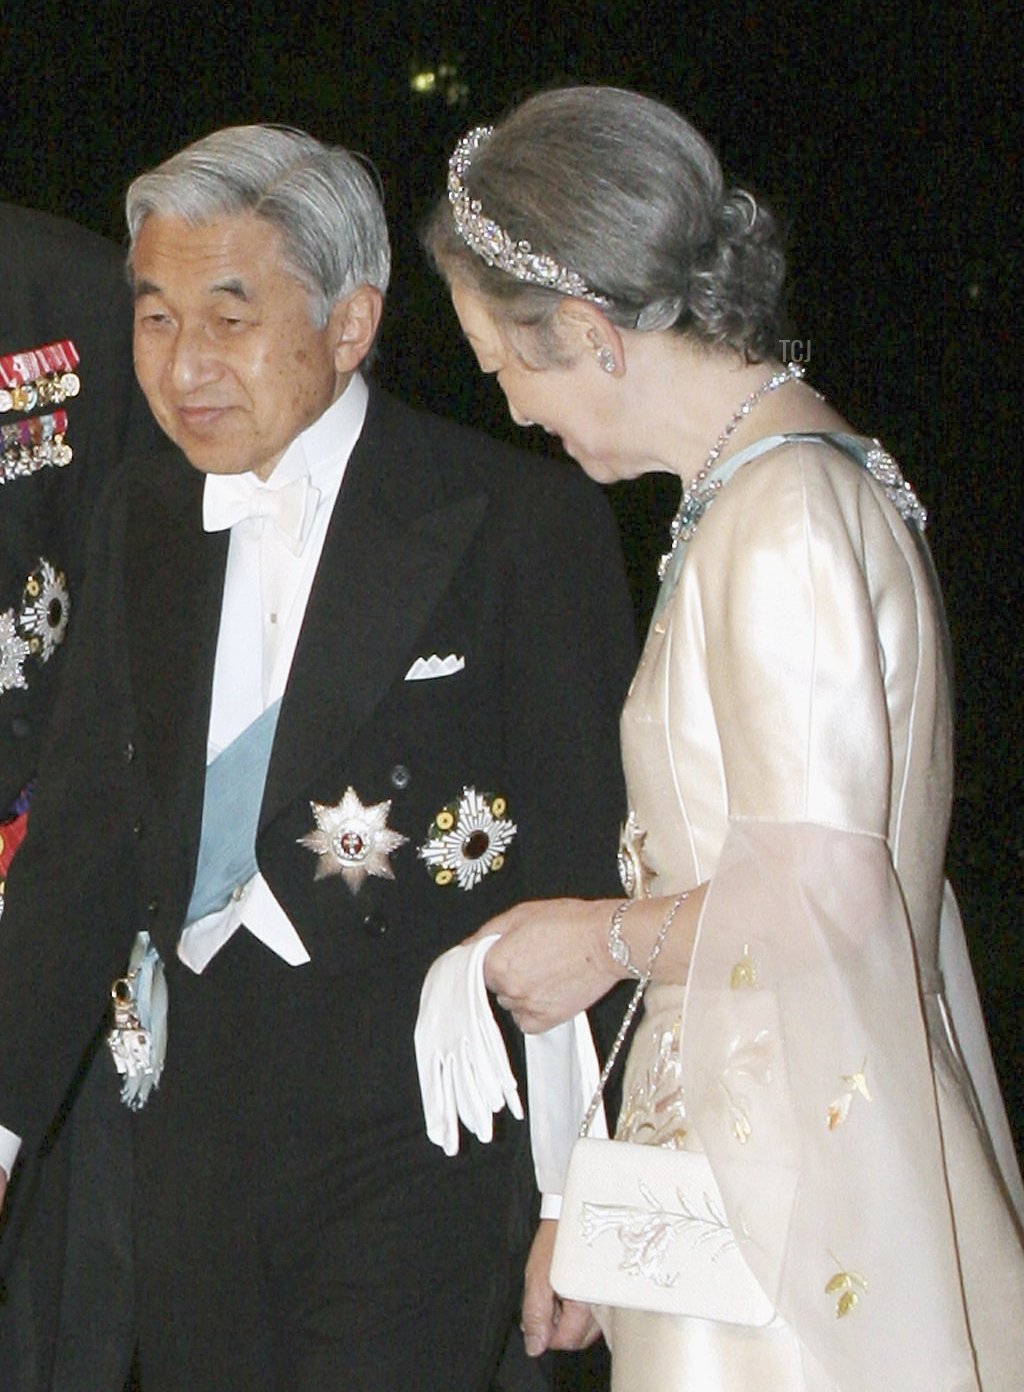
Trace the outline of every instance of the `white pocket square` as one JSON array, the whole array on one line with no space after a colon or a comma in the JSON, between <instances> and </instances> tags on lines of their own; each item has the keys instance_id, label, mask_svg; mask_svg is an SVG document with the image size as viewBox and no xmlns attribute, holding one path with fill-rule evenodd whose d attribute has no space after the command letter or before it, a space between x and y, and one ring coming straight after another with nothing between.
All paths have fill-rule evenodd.
<instances>
[{"instance_id":1,"label":"white pocket square","mask_svg":"<svg viewBox=\"0 0 1024 1392\"><path fill-rule=\"evenodd\" d=\"M405 677L405 681L425 680L450 676L465 668L465 658L452 653L442 659L437 653L427 658L417 658L408 671Z\"/></svg>"}]
</instances>

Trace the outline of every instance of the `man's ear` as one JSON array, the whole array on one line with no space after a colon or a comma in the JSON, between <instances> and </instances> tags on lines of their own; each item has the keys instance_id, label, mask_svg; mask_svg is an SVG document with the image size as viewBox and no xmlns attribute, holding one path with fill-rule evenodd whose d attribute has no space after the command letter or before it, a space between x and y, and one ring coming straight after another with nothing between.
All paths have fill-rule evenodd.
<instances>
[{"instance_id":1,"label":"man's ear","mask_svg":"<svg viewBox=\"0 0 1024 1392\"><path fill-rule=\"evenodd\" d=\"M624 369L624 351L620 333L598 306L588 301L567 297L561 301L556 312L561 341L572 348L575 356L590 356L602 371L611 375L621 375Z\"/></svg>"},{"instance_id":2,"label":"man's ear","mask_svg":"<svg viewBox=\"0 0 1024 1392\"><path fill-rule=\"evenodd\" d=\"M383 294L375 287L365 284L358 286L346 297L339 300L332 309L328 323L333 335L335 366L339 374L347 374L357 370L374 342L383 312Z\"/></svg>"}]
</instances>

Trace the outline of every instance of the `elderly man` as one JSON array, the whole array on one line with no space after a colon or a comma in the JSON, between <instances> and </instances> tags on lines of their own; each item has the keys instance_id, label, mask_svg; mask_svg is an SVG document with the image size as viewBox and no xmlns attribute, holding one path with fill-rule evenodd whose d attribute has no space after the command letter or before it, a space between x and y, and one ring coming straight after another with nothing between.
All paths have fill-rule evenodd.
<instances>
[{"instance_id":1,"label":"elderly man","mask_svg":"<svg viewBox=\"0 0 1024 1392\"><path fill-rule=\"evenodd\" d=\"M403 406L365 381L389 273L387 232L374 184L356 159L297 132L251 126L212 134L133 183L128 199L137 374L158 422L183 453L119 479L95 553L73 658L76 700L61 704L39 782L40 854L30 838L16 866L0 964L0 1165L34 1146L62 1103L83 1046L99 1027L116 977L112 1046L135 1118L135 1221L141 1369L145 1392L470 1391L486 1387L517 1299L535 1204L526 1127L503 1112L488 1145L463 1133L458 1155L446 1155L426 1137L412 1036L422 978L432 960L504 907L525 898L611 890L621 801L616 718L631 659L631 624L610 517L586 481ZM60 864L41 853L52 834L63 838Z\"/></svg>"}]
</instances>

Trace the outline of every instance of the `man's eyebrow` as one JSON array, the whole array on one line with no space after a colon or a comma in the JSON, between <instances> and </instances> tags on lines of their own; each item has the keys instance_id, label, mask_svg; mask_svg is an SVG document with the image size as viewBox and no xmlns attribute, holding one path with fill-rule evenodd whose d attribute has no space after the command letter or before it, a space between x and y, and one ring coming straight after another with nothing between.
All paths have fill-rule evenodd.
<instances>
[{"instance_id":1,"label":"man's eyebrow","mask_svg":"<svg viewBox=\"0 0 1024 1392\"><path fill-rule=\"evenodd\" d=\"M232 277L213 283L210 288L210 294L224 293L234 297L246 303L251 303L253 298L242 280L236 277Z\"/></svg>"},{"instance_id":2,"label":"man's eyebrow","mask_svg":"<svg viewBox=\"0 0 1024 1392\"><path fill-rule=\"evenodd\" d=\"M208 294L226 294L246 303L253 303L253 297L241 279L236 277L231 277L215 282L209 287ZM142 279L134 283L134 295L135 299L150 295L158 295L163 293L161 287L154 282L147 279Z\"/></svg>"}]
</instances>

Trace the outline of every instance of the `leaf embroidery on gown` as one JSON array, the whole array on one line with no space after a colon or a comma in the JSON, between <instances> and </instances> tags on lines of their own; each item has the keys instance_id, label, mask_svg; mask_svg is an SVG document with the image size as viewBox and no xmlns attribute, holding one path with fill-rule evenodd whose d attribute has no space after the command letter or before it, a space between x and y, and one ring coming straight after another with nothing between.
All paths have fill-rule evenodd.
<instances>
[{"instance_id":1,"label":"leaf embroidery on gown","mask_svg":"<svg viewBox=\"0 0 1024 1392\"><path fill-rule=\"evenodd\" d=\"M738 1142L744 1145L753 1133L750 1119L751 1101L749 1094L750 1087L765 1087L773 1082L772 1047L768 1029L763 1029L751 1038L738 1037L731 1043L720 1081L729 1108L731 1133Z\"/></svg>"},{"instance_id":2,"label":"leaf embroidery on gown","mask_svg":"<svg viewBox=\"0 0 1024 1392\"><path fill-rule=\"evenodd\" d=\"M680 1021L678 1017L668 1029L658 1025L651 1030L651 1061L624 1101L616 1133L616 1139L633 1143L648 1144L671 1148L682 1148L686 1134L686 1118L682 1092L680 1052Z\"/></svg>"},{"instance_id":3,"label":"leaf embroidery on gown","mask_svg":"<svg viewBox=\"0 0 1024 1392\"><path fill-rule=\"evenodd\" d=\"M846 1086L843 1092L830 1103L827 1112L827 1122L829 1130L834 1130L847 1120L854 1097L858 1095L868 1102L873 1101L866 1079L866 1059L860 1069L848 1075L841 1075Z\"/></svg>"},{"instance_id":4,"label":"leaf embroidery on gown","mask_svg":"<svg viewBox=\"0 0 1024 1392\"><path fill-rule=\"evenodd\" d=\"M840 1263L832 1257L838 1269L824 1287L824 1293L829 1296L837 1295L836 1318L842 1318L849 1314L857 1305L859 1298L858 1287L860 1292L866 1293L868 1289L867 1281L856 1271L843 1269Z\"/></svg>"}]
</instances>

